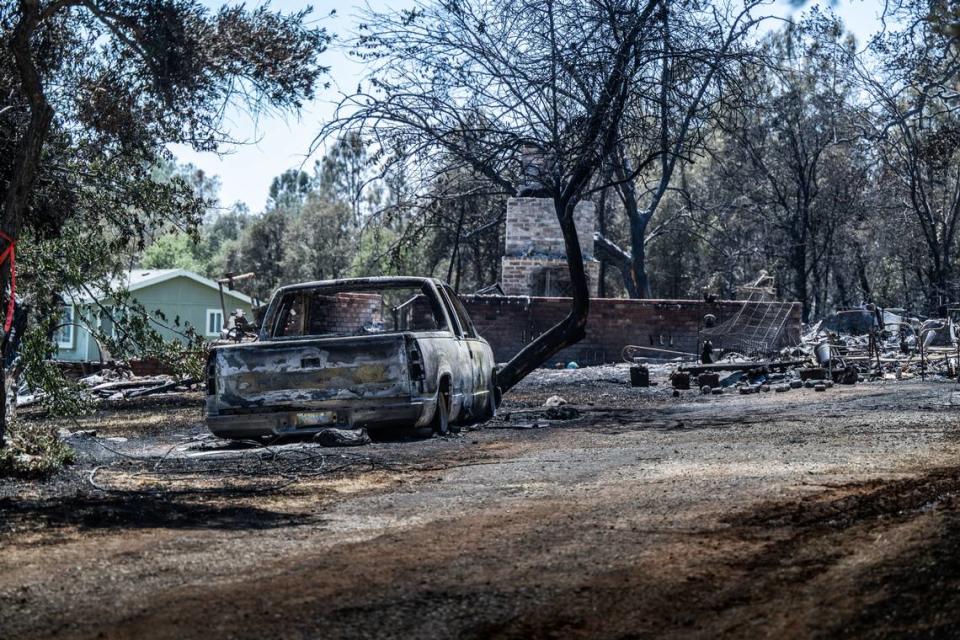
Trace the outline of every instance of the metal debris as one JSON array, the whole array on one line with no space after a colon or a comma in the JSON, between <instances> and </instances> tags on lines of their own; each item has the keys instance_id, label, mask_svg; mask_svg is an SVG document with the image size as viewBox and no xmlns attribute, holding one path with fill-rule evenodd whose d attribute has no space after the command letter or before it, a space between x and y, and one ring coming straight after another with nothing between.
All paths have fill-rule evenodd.
<instances>
[{"instance_id":1,"label":"metal debris","mask_svg":"<svg viewBox=\"0 0 960 640\"><path fill-rule=\"evenodd\" d=\"M372 443L366 429L349 429L327 428L316 433L312 440L323 446L330 447L360 446Z\"/></svg>"}]
</instances>

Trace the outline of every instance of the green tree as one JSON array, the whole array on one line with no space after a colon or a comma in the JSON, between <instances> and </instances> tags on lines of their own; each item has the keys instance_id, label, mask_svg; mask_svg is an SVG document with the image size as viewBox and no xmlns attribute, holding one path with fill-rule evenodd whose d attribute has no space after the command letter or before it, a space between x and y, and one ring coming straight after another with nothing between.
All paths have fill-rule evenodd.
<instances>
[{"instance_id":1,"label":"green tree","mask_svg":"<svg viewBox=\"0 0 960 640\"><path fill-rule=\"evenodd\" d=\"M316 174L317 186L321 195L331 200L337 200L348 203L352 213L354 226L360 227L364 220L364 214L379 201L379 190L372 184L376 177L374 170L374 161L367 153L368 144L358 132L351 131L336 139L332 147L316 165Z\"/></svg>"},{"instance_id":2,"label":"green tree","mask_svg":"<svg viewBox=\"0 0 960 640\"><path fill-rule=\"evenodd\" d=\"M286 262L287 248L285 242L288 238L288 229L294 219L294 214L284 208L272 208L255 218L247 227L240 241L240 255L244 270L255 272L255 277L253 295L260 299L268 299L272 291L278 286L285 283L284 266Z\"/></svg>"},{"instance_id":3,"label":"green tree","mask_svg":"<svg viewBox=\"0 0 960 640\"><path fill-rule=\"evenodd\" d=\"M178 268L198 272L203 272L203 263L197 256L198 242L187 233L177 233L175 234L166 234L160 237L145 250L140 262L142 267L161 269Z\"/></svg>"},{"instance_id":4,"label":"green tree","mask_svg":"<svg viewBox=\"0 0 960 640\"><path fill-rule=\"evenodd\" d=\"M208 258L203 267L202 273L207 276L213 278L219 277L228 272L238 272L242 269L241 250L241 240L245 231L252 221L252 217L245 205L239 203L228 211L220 212L206 222L201 230L201 238L206 245Z\"/></svg>"},{"instance_id":5,"label":"green tree","mask_svg":"<svg viewBox=\"0 0 960 640\"><path fill-rule=\"evenodd\" d=\"M291 221L284 233L283 243L285 248L282 267L284 280L290 282L341 278L346 277L355 253L355 239L351 229L351 211L348 204L329 200L316 194L311 194L296 217Z\"/></svg>"},{"instance_id":6,"label":"green tree","mask_svg":"<svg viewBox=\"0 0 960 640\"><path fill-rule=\"evenodd\" d=\"M153 170L168 154L169 143L183 143L199 150L214 150L229 139L222 127L224 113L233 108L295 110L309 97L325 69L316 60L329 40L324 30L306 24L307 11L283 15L264 7L225 6L213 13L194 0L18 0L0 5L0 181L4 209L0 230L29 249L30 260L24 262L20 293L32 300L43 330L49 332L59 316L56 293L85 286L100 273L105 286L130 247L144 247L150 232L168 225L186 229L198 224L206 204L185 179L154 180ZM83 248L97 257L86 271L65 263L58 239L82 238ZM10 291L9 262L0 271L0 290Z\"/></svg>"},{"instance_id":7,"label":"green tree","mask_svg":"<svg viewBox=\"0 0 960 640\"><path fill-rule=\"evenodd\" d=\"M313 182L308 174L299 170L290 169L272 180L269 192L268 208L298 209L303 203L312 190Z\"/></svg>"}]
</instances>

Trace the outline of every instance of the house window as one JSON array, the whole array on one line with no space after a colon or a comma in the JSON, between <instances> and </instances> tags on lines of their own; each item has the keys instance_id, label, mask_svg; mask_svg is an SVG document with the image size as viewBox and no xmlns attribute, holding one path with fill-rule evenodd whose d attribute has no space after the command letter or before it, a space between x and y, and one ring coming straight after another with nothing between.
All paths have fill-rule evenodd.
<instances>
[{"instance_id":1,"label":"house window","mask_svg":"<svg viewBox=\"0 0 960 640\"><path fill-rule=\"evenodd\" d=\"M63 311L58 328L55 332L54 337L58 348L68 349L72 349L74 345L74 308L72 305L64 306Z\"/></svg>"},{"instance_id":2,"label":"house window","mask_svg":"<svg viewBox=\"0 0 960 640\"><path fill-rule=\"evenodd\" d=\"M129 309L125 307L118 308L114 307L108 307L106 312L102 317L100 326L102 332L111 338L116 339L121 339L125 337L129 328L128 324L129 318Z\"/></svg>"},{"instance_id":3,"label":"house window","mask_svg":"<svg viewBox=\"0 0 960 640\"><path fill-rule=\"evenodd\" d=\"M207 309L207 318L206 327L208 336L219 336L223 326L223 314L221 309Z\"/></svg>"},{"instance_id":4,"label":"house window","mask_svg":"<svg viewBox=\"0 0 960 640\"><path fill-rule=\"evenodd\" d=\"M117 332L113 309L107 307L99 315L99 330L106 336L112 338L116 337Z\"/></svg>"}]
</instances>

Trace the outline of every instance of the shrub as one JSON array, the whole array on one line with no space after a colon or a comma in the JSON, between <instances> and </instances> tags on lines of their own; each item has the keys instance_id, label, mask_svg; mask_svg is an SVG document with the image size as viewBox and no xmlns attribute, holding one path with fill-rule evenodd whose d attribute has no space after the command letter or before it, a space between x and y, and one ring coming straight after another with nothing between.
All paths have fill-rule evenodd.
<instances>
[{"instance_id":1,"label":"shrub","mask_svg":"<svg viewBox=\"0 0 960 640\"><path fill-rule=\"evenodd\" d=\"M65 465L71 464L74 459L74 450L61 439L52 426L33 423L18 420L12 422L8 427L5 447L0 450L0 477L6 476L24 478L47 478Z\"/></svg>"}]
</instances>

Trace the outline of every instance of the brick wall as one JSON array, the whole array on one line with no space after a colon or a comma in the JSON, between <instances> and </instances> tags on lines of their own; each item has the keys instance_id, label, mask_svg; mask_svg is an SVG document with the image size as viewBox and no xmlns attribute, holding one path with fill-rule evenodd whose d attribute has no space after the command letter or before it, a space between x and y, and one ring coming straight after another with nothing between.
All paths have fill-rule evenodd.
<instances>
[{"instance_id":1,"label":"brick wall","mask_svg":"<svg viewBox=\"0 0 960 640\"><path fill-rule=\"evenodd\" d=\"M309 319L311 326L305 333L318 334L332 332L359 333L363 326L383 323L381 312L382 296L377 294L355 293L338 293L333 295L314 294L310 299L310 310Z\"/></svg>"},{"instance_id":2,"label":"brick wall","mask_svg":"<svg viewBox=\"0 0 960 640\"><path fill-rule=\"evenodd\" d=\"M294 303L292 312L286 316L284 328L279 335L291 336L336 333L352 335L360 335L369 327L383 326L387 332L396 328L414 331L432 331L438 328L429 299L421 294L414 297L405 307L397 319L400 327L394 327L395 318L389 314L384 318L383 295L375 293L340 292L333 294L303 294L298 302ZM305 316L302 308L304 303L309 304L309 312ZM309 322L309 326L303 327L304 320ZM413 294L418 290L410 289L409 294ZM398 303L402 298L391 303Z\"/></svg>"},{"instance_id":3,"label":"brick wall","mask_svg":"<svg viewBox=\"0 0 960 640\"><path fill-rule=\"evenodd\" d=\"M607 362L620 362L622 349L627 345L640 345L693 353L698 349L698 330L705 314L712 313L720 323L732 316L744 305L742 301L721 301L714 303L691 300L592 299L585 340L553 357L554 362L576 361L580 364L597 364ZM570 300L563 298L468 296L462 298L480 334L490 342L498 362L506 361L536 337L561 320L569 312ZM800 337L802 304L793 302L781 344L796 344ZM721 341L713 339L714 346L722 347Z\"/></svg>"}]
</instances>

